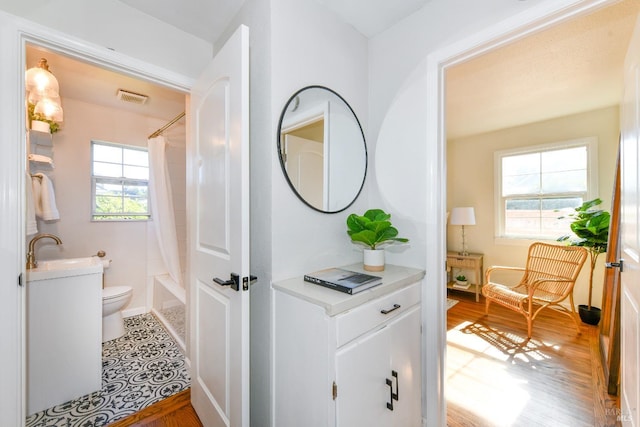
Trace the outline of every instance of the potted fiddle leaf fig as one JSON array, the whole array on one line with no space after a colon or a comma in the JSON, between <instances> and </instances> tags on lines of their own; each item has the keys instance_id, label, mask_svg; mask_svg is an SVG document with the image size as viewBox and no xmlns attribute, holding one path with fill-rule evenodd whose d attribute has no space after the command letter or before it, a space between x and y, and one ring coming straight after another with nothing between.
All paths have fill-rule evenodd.
<instances>
[{"instance_id":1,"label":"potted fiddle leaf fig","mask_svg":"<svg viewBox=\"0 0 640 427\"><path fill-rule=\"evenodd\" d=\"M583 247L588 251L590 258L588 305L579 305L579 313L581 320L585 323L593 325L597 325L600 320L601 312L600 308L592 306L592 297L593 275L599 255L607 251L608 238L609 234L610 216L609 212L595 208L602 203L601 199L597 198L592 200L584 202L580 207L575 208L575 213L569 214L568 217L573 218L570 227L573 234L568 234L557 239L566 242L571 246L579 246Z\"/></svg>"},{"instance_id":2,"label":"potted fiddle leaf fig","mask_svg":"<svg viewBox=\"0 0 640 427\"><path fill-rule=\"evenodd\" d=\"M398 230L392 226L390 219L392 216L381 209L369 209L363 215L353 214L349 215L346 222L348 227L347 234L350 236L353 243L364 245L364 269L368 271L384 271L384 246L397 243L405 243L409 241L407 238L398 237Z\"/></svg>"}]
</instances>

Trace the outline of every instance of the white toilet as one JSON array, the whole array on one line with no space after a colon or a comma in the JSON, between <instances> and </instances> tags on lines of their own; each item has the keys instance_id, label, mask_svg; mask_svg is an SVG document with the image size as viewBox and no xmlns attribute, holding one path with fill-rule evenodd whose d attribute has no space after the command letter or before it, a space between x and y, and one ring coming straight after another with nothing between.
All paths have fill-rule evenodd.
<instances>
[{"instance_id":1,"label":"white toilet","mask_svg":"<svg viewBox=\"0 0 640 427\"><path fill-rule=\"evenodd\" d=\"M132 294L132 288L128 286L113 286L103 288L102 295L102 343L121 337L125 332L123 318L120 310L129 302Z\"/></svg>"}]
</instances>

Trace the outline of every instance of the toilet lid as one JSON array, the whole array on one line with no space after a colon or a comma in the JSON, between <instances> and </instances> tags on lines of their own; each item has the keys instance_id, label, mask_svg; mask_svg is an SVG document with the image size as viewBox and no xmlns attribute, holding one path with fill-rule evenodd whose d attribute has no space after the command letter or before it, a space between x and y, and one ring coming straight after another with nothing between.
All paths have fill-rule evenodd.
<instances>
[{"instance_id":1,"label":"toilet lid","mask_svg":"<svg viewBox=\"0 0 640 427\"><path fill-rule=\"evenodd\" d=\"M132 292L132 288L128 286L111 286L103 288L103 294L102 292L103 300L108 299L120 297L127 294Z\"/></svg>"}]
</instances>

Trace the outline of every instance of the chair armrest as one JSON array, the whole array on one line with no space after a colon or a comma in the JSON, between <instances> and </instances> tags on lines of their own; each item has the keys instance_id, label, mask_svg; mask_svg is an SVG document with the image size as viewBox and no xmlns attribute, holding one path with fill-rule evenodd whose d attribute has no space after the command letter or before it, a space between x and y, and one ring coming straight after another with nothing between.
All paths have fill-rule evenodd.
<instances>
[{"instance_id":1,"label":"chair armrest","mask_svg":"<svg viewBox=\"0 0 640 427\"><path fill-rule=\"evenodd\" d=\"M522 267L521 267L499 266L492 266L487 269L485 273L485 283L490 283L490 276L493 271L497 271L501 270L506 271L519 271L524 272L526 268Z\"/></svg>"}]
</instances>

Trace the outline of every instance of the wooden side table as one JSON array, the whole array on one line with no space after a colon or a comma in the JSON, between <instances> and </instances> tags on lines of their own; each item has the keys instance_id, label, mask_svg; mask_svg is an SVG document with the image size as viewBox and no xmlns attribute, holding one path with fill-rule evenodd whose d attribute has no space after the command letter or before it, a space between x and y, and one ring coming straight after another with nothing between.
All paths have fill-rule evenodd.
<instances>
[{"instance_id":1,"label":"wooden side table","mask_svg":"<svg viewBox=\"0 0 640 427\"><path fill-rule=\"evenodd\" d=\"M447 288L468 292L475 292L476 302L479 302L480 291L483 285L483 254L471 253L467 255L461 255L456 252L447 252L447 270L451 276L447 284ZM453 269L468 270L473 270L474 274L474 279L468 288L455 287L455 274L453 273Z\"/></svg>"}]
</instances>

